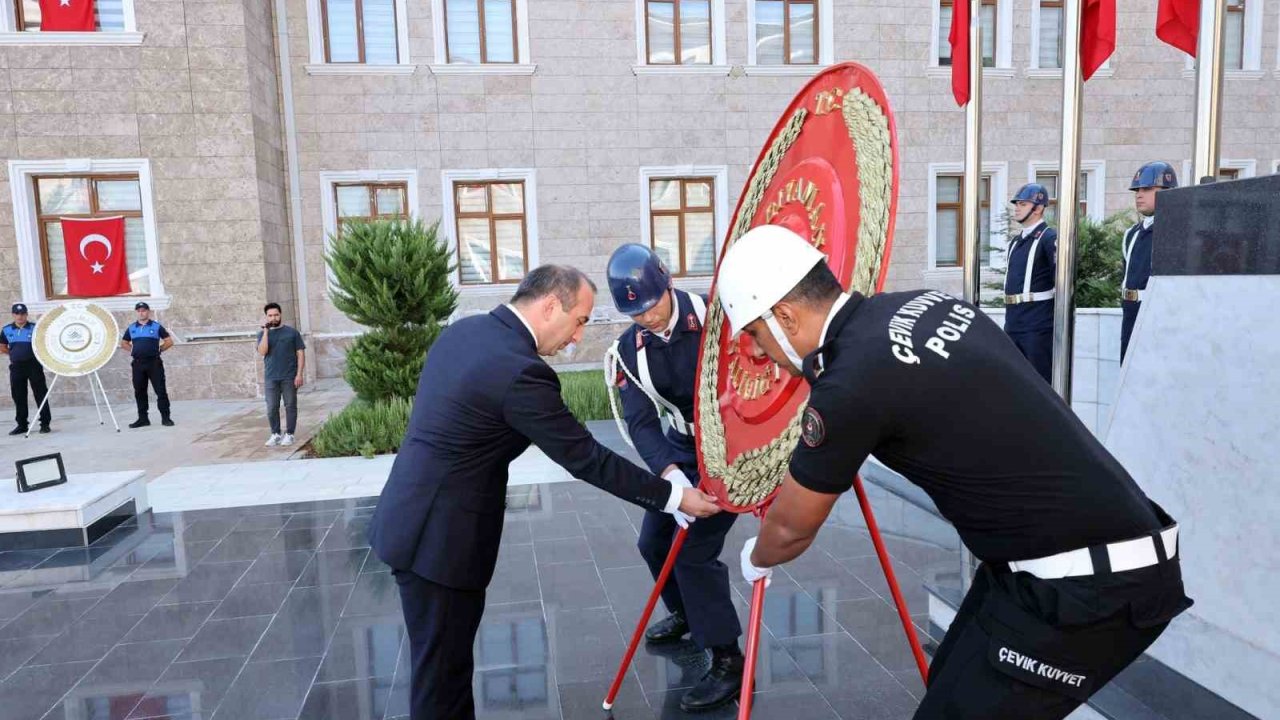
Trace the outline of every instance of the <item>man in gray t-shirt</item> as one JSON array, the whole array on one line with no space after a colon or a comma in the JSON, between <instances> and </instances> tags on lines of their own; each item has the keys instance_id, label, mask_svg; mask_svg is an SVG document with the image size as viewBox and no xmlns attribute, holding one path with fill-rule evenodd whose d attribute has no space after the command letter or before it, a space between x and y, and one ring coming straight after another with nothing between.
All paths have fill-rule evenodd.
<instances>
[{"instance_id":1,"label":"man in gray t-shirt","mask_svg":"<svg viewBox=\"0 0 1280 720\"><path fill-rule=\"evenodd\" d=\"M293 444L297 420L297 389L304 384L305 346L302 336L296 329L282 324L282 316L280 304L272 302L264 307L265 319L257 338L257 350L264 360L264 378L267 413L271 434L266 443L268 447L279 445L286 446ZM282 436L280 427L279 406L282 398L285 406L287 430Z\"/></svg>"}]
</instances>

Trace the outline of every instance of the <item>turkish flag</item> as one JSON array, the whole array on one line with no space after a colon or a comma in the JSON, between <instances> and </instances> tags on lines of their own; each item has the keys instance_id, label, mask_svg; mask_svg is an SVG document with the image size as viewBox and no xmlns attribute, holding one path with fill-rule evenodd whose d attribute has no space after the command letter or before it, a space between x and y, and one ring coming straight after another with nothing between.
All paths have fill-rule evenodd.
<instances>
[{"instance_id":1,"label":"turkish flag","mask_svg":"<svg viewBox=\"0 0 1280 720\"><path fill-rule=\"evenodd\" d=\"M41 19L40 27L41 31L94 31L96 28L94 0L39 0Z\"/></svg>"},{"instance_id":2,"label":"turkish flag","mask_svg":"<svg viewBox=\"0 0 1280 720\"><path fill-rule=\"evenodd\" d=\"M949 39L951 50L951 74L953 95L957 104L964 107L969 101L970 68L969 63L969 48L970 0L955 0L952 4L952 18Z\"/></svg>"},{"instance_id":3,"label":"turkish flag","mask_svg":"<svg viewBox=\"0 0 1280 720\"><path fill-rule=\"evenodd\" d=\"M1089 80L1096 70L1103 65L1116 49L1117 25L1117 15L1116 0L1088 0L1083 10L1080 51L1082 76L1085 81Z\"/></svg>"},{"instance_id":4,"label":"turkish flag","mask_svg":"<svg viewBox=\"0 0 1280 720\"><path fill-rule=\"evenodd\" d=\"M1191 56L1196 58L1199 27L1200 0L1159 0L1156 24L1156 35L1160 40L1181 50Z\"/></svg>"},{"instance_id":5,"label":"turkish flag","mask_svg":"<svg viewBox=\"0 0 1280 720\"><path fill-rule=\"evenodd\" d=\"M61 218L67 273L67 294L76 297L102 297L129 294L131 286L126 265L125 221L122 216L103 218L85 219Z\"/></svg>"}]
</instances>

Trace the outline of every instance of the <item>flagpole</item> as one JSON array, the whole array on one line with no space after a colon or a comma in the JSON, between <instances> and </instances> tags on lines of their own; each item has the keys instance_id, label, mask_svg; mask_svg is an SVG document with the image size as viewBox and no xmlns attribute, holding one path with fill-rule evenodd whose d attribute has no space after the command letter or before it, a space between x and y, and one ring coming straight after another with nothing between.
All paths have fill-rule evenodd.
<instances>
[{"instance_id":1,"label":"flagpole","mask_svg":"<svg viewBox=\"0 0 1280 720\"><path fill-rule=\"evenodd\" d=\"M1197 97L1193 165L1194 184L1206 178L1216 178L1219 170L1220 154L1222 95L1224 71L1223 63L1226 8L1226 0L1203 0L1200 4L1200 27L1197 50Z\"/></svg>"},{"instance_id":2,"label":"flagpole","mask_svg":"<svg viewBox=\"0 0 1280 720\"><path fill-rule=\"evenodd\" d=\"M1071 381L1074 323L1074 288L1079 200L1080 148L1082 118L1082 93L1083 89L1081 47L1083 11L1086 0L1065 0L1063 9L1064 23L1064 67L1062 113L1063 120L1058 185L1058 232L1056 288L1056 300L1054 306L1054 353L1052 373L1052 387L1069 405L1071 401Z\"/></svg>"},{"instance_id":3,"label":"flagpole","mask_svg":"<svg viewBox=\"0 0 1280 720\"><path fill-rule=\"evenodd\" d=\"M964 269L963 288L964 299L976 305L981 301L981 282L980 244L981 240L980 215L981 142L982 68L981 0L960 0L969 3L969 48L968 66L969 100L965 107L966 117L965 153L964 160L962 224L963 250L962 265Z\"/></svg>"}]
</instances>

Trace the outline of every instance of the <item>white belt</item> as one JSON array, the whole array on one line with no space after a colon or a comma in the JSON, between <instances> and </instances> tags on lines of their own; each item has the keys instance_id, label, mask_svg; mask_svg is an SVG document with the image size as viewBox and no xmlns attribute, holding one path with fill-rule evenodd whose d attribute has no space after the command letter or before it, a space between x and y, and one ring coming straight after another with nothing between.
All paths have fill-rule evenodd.
<instances>
[{"instance_id":1,"label":"white belt","mask_svg":"<svg viewBox=\"0 0 1280 720\"><path fill-rule=\"evenodd\" d=\"M1005 295L1005 305L1014 305L1023 303L1050 300L1056 297L1056 289L1049 289L1049 290L1037 292L1029 292L1013 295Z\"/></svg>"},{"instance_id":2,"label":"white belt","mask_svg":"<svg viewBox=\"0 0 1280 720\"><path fill-rule=\"evenodd\" d=\"M1012 572L1025 572L1042 579L1055 579L1092 575L1096 573L1089 548L1081 548L1042 558L1007 562ZM1140 538L1112 543L1105 546L1112 572L1122 572L1156 565L1160 561L1153 537L1145 536ZM1173 559L1177 557L1177 540L1178 528L1176 524L1160 532L1166 558Z\"/></svg>"}]
</instances>

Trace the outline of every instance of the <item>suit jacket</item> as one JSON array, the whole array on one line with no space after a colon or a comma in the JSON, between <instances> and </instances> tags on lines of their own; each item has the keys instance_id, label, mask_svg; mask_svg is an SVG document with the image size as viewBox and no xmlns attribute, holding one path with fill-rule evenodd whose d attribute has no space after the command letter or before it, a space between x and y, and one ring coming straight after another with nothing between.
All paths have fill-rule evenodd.
<instances>
[{"instance_id":1,"label":"suit jacket","mask_svg":"<svg viewBox=\"0 0 1280 720\"><path fill-rule=\"evenodd\" d=\"M502 305L489 314L462 319L443 330L426 357L407 431L371 522L369 537L374 552L393 569L407 570L446 587L469 590L485 589L493 574L503 527L509 464L533 443L575 477L649 510L662 510L671 494L671 484L621 458L595 441L564 405L557 374L537 354L532 335L512 310Z\"/></svg>"}]
</instances>

